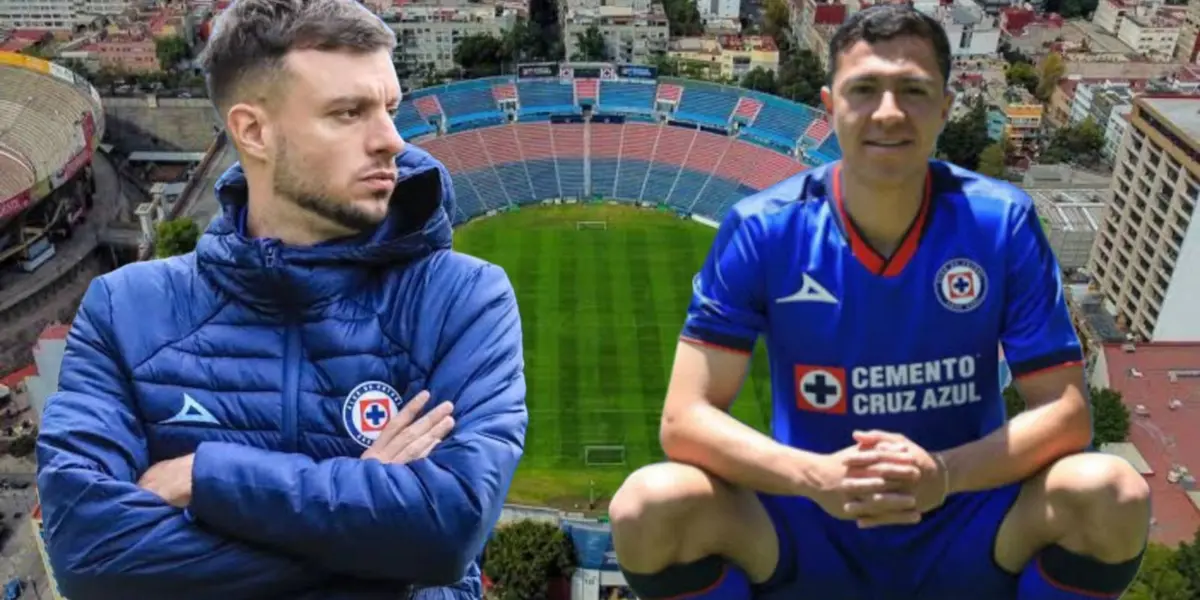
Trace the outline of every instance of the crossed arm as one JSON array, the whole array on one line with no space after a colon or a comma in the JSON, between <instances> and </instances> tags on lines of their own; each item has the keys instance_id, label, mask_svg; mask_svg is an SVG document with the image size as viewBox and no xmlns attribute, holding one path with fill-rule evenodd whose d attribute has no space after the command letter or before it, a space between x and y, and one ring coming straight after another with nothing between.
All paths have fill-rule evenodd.
<instances>
[{"instance_id":1,"label":"crossed arm","mask_svg":"<svg viewBox=\"0 0 1200 600\"><path fill-rule=\"evenodd\" d=\"M188 514L134 483L151 466L143 429L134 411L128 376L121 367L110 316L111 297L102 278L89 287L69 337L60 377L60 392L48 401L38 442L39 482L49 557L63 594L77 600L138 597L211 598L220 595L237 598L287 597L328 584L340 576L440 585L457 582L477 555L495 521L522 450L526 420L519 320L511 287L500 269L484 268L459 290L443 329L448 343L431 374L429 389L455 404L456 433L423 459L404 465L345 457L316 462L308 457L219 442L202 443L195 454L193 501Z\"/></svg>"}]
</instances>

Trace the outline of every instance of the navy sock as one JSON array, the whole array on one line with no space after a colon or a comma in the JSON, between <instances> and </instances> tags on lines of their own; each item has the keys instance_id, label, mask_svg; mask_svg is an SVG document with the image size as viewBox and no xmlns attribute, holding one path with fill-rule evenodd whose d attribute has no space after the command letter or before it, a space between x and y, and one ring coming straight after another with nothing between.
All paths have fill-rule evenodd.
<instances>
[{"instance_id":1,"label":"navy sock","mask_svg":"<svg viewBox=\"0 0 1200 600\"><path fill-rule=\"evenodd\" d=\"M695 562L671 566L654 574L633 573L621 568L627 583L637 596L643 600L750 600L752 596L750 581L744 571L721 556L711 556Z\"/></svg>"},{"instance_id":2,"label":"navy sock","mask_svg":"<svg viewBox=\"0 0 1200 600\"><path fill-rule=\"evenodd\" d=\"M1105 563L1093 558L1077 554L1055 544L1044 549L1025 567L1020 576L1018 587L1018 600L1091 600L1119 598L1133 581L1140 567L1142 554L1128 561L1116 564Z\"/></svg>"}]
</instances>

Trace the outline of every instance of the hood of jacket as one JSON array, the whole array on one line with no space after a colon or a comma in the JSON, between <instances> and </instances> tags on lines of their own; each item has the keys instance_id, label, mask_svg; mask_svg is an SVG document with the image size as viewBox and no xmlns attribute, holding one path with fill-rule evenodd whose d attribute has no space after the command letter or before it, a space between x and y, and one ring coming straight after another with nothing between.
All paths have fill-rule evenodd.
<instances>
[{"instance_id":1,"label":"hood of jacket","mask_svg":"<svg viewBox=\"0 0 1200 600\"><path fill-rule=\"evenodd\" d=\"M315 310L351 293L384 267L394 268L452 246L453 184L446 167L422 149L409 144L397 158L398 180L384 221L374 231L310 246L289 246L275 239L249 237L245 229L247 206L247 182L240 164L235 163L215 183L215 193L222 210L198 241L196 252L197 265L201 272L227 293L242 302L268 312Z\"/></svg>"}]
</instances>

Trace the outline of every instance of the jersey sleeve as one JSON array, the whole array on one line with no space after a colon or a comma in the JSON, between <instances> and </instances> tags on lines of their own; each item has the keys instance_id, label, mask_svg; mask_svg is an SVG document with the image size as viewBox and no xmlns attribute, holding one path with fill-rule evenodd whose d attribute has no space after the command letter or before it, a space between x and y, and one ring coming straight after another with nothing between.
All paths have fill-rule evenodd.
<instances>
[{"instance_id":1,"label":"jersey sleeve","mask_svg":"<svg viewBox=\"0 0 1200 600\"><path fill-rule=\"evenodd\" d=\"M750 354L765 325L765 273L761 248L766 231L760 216L743 214L735 206L722 222L701 270L693 279L693 291L681 337L685 341Z\"/></svg>"},{"instance_id":2,"label":"jersey sleeve","mask_svg":"<svg viewBox=\"0 0 1200 600\"><path fill-rule=\"evenodd\" d=\"M1014 379L1052 368L1081 363L1083 359L1081 344L1073 325L1067 305L1061 271L1032 203L1028 203L1010 212L1007 242L1007 270L1005 276L1005 303L1001 343Z\"/></svg>"}]
</instances>

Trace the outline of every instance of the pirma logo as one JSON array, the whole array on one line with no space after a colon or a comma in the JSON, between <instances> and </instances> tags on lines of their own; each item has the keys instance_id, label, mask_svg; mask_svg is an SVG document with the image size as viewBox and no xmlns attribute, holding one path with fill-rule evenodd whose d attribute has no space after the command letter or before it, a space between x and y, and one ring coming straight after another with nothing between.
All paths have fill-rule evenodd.
<instances>
[{"instance_id":1,"label":"pirma logo","mask_svg":"<svg viewBox=\"0 0 1200 600\"><path fill-rule=\"evenodd\" d=\"M391 386L382 382L372 381L359 384L349 393L343 407L343 420L347 433L361 445L365 447L370 447L398 410L402 400L400 394Z\"/></svg>"}]
</instances>

